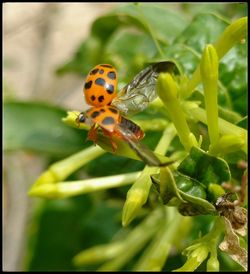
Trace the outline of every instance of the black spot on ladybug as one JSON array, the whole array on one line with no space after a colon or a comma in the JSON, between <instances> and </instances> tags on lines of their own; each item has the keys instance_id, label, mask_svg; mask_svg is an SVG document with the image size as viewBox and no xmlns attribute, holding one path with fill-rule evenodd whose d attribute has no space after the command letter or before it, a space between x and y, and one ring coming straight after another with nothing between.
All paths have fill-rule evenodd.
<instances>
[{"instance_id":1,"label":"black spot on ladybug","mask_svg":"<svg viewBox=\"0 0 250 274\"><path fill-rule=\"evenodd\" d=\"M93 95L90 97L92 101L93 101L97 98Z\"/></svg>"},{"instance_id":2,"label":"black spot on ladybug","mask_svg":"<svg viewBox=\"0 0 250 274\"><path fill-rule=\"evenodd\" d=\"M95 81L96 84L100 86L103 86L104 87L106 83L104 79L102 78L97 78Z\"/></svg>"},{"instance_id":3,"label":"black spot on ladybug","mask_svg":"<svg viewBox=\"0 0 250 274\"><path fill-rule=\"evenodd\" d=\"M110 94L112 94L114 91L114 86L110 84L110 86L109 84L107 88L106 86L106 91Z\"/></svg>"},{"instance_id":4,"label":"black spot on ladybug","mask_svg":"<svg viewBox=\"0 0 250 274\"><path fill-rule=\"evenodd\" d=\"M106 111L102 108L101 110L100 108L100 112L102 112L102 113Z\"/></svg>"},{"instance_id":5,"label":"black spot on ladybug","mask_svg":"<svg viewBox=\"0 0 250 274\"><path fill-rule=\"evenodd\" d=\"M92 118L95 118L100 115L100 112L98 111L94 111L91 115Z\"/></svg>"},{"instance_id":6,"label":"black spot on ladybug","mask_svg":"<svg viewBox=\"0 0 250 274\"><path fill-rule=\"evenodd\" d=\"M98 97L98 100L100 103L104 101L104 96L102 95Z\"/></svg>"},{"instance_id":7,"label":"black spot on ladybug","mask_svg":"<svg viewBox=\"0 0 250 274\"><path fill-rule=\"evenodd\" d=\"M115 114L119 112L117 110L113 108L109 108L110 111Z\"/></svg>"},{"instance_id":8,"label":"black spot on ladybug","mask_svg":"<svg viewBox=\"0 0 250 274\"><path fill-rule=\"evenodd\" d=\"M103 68L102 70L101 68L99 71L99 74L103 74L104 72Z\"/></svg>"},{"instance_id":9,"label":"black spot on ladybug","mask_svg":"<svg viewBox=\"0 0 250 274\"><path fill-rule=\"evenodd\" d=\"M113 80L116 79L116 73L114 71L110 71L110 73L109 71L107 75L108 77L109 78Z\"/></svg>"},{"instance_id":10,"label":"black spot on ladybug","mask_svg":"<svg viewBox=\"0 0 250 274\"><path fill-rule=\"evenodd\" d=\"M107 117L102 120L102 124L105 125L111 125L115 123L115 121L113 117L107 116L109 117Z\"/></svg>"},{"instance_id":11,"label":"black spot on ladybug","mask_svg":"<svg viewBox=\"0 0 250 274\"><path fill-rule=\"evenodd\" d=\"M88 89L91 88L92 84L92 83L91 79L89 82L85 83L84 87L86 88L84 89Z\"/></svg>"},{"instance_id":12,"label":"black spot on ladybug","mask_svg":"<svg viewBox=\"0 0 250 274\"><path fill-rule=\"evenodd\" d=\"M104 64L99 66L103 67L112 68L114 68L112 66L107 64Z\"/></svg>"},{"instance_id":13,"label":"black spot on ladybug","mask_svg":"<svg viewBox=\"0 0 250 274\"><path fill-rule=\"evenodd\" d=\"M97 68L95 69L93 69L90 73L90 75L94 75L100 70Z\"/></svg>"}]
</instances>

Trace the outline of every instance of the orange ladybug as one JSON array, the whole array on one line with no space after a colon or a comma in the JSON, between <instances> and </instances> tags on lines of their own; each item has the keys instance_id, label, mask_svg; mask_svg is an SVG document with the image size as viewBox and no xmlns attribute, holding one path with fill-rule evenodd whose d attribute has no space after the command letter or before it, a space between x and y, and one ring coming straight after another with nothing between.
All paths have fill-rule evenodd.
<instances>
[{"instance_id":1,"label":"orange ladybug","mask_svg":"<svg viewBox=\"0 0 250 274\"><path fill-rule=\"evenodd\" d=\"M144 133L139 126L134 123L130 120L120 115L119 111L115 108L111 106L105 106L97 108L93 107L89 109L85 112L80 113L77 119L78 123L83 123L83 122L91 127L88 134L88 139L89 139L95 142L97 141L97 135L98 125L102 129L104 134L109 137L110 137L112 146L114 151L117 149L116 144L112 141L112 137L116 137L120 139L125 139L130 138L135 140L139 140L144 137Z\"/></svg>"},{"instance_id":2,"label":"orange ladybug","mask_svg":"<svg viewBox=\"0 0 250 274\"><path fill-rule=\"evenodd\" d=\"M118 110L112 106L104 106L99 108L93 107L84 112L80 113L77 119L77 123L84 123L90 126L91 128L88 133L88 139L92 140L95 144L97 141L97 132L100 127L104 135L108 137L110 141L112 146L113 152L115 152L117 148L117 144L113 139L113 137L126 141L129 145L137 154L144 162L150 166L165 166L171 163L163 163L156 157L154 153L141 143L139 141L144 137L144 133L139 126L130 120L122 116Z\"/></svg>"},{"instance_id":3,"label":"orange ladybug","mask_svg":"<svg viewBox=\"0 0 250 274\"><path fill-rule=\"evenodd\" d=\"M116 91L118 79L117 78L117 72L115 68L111 65L107 64L100 64L93 68L89 73L86 79L84 86L84 93L86 101L89 105L96 107L104 106L109 105L112 101L117 95Z\"/></svg>"},{"instance_id":4,"label":"orange ladybug","mask_svg":"<svg viewBox=\"0 0 250 274\"><path fill-rule=\"evenodd\" d=\"M166 164L161 163L159 159L155 156L153 152L139 142L144 137L144 133L140 127L130 120L124 117L124 115L131 114L144 110L148 105L152 101L157 97L156 87L157 77L161 72L172 71L175 65L171 62L167 61L153 64L149 66L137 74L130 83L125 86L117 96L117 73L114 67L108 64L100 64L93 68L89 73L86 79L84 87L84 91L86 102L93 107L84 112L80 113L77 119L77 123L85 123L91 127L87 137L96 143L97 139L97 132L100 127L105 135L110 138L111 145L114 152L116 151L117 145L112 137L125 140L143 161L149 165L154 166L161 166Z\"/></svg>"},{"instance_id":5,"label":"orange ladybug","mask_svg":"<svg viewBox=\"0 0 250 274\"><path fill-rule=\"evenodd\" d=\"M170 61L164 61L156 63L150 65L141 71L133 78L131 82L121 89L121 90L117 95L117 86L118 80L116 68L109 64L102 64L98 65L91 70L87 76L84 86L84 93L87 104L96 107L104 106L110 104L116 107L123 115L134 114L143 110L157 97L156 86L157 78L161 72L172 72L176 65Z\"/></svg>"}]
</instances>

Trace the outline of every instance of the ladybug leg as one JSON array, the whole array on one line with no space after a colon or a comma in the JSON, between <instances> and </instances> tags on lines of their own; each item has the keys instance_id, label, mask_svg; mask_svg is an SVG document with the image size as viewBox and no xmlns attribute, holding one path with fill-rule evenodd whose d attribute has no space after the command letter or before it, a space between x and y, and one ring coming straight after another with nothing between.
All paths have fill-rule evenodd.
<instances>
[{"instance_id":1,"label":"ladybug leg","mask_svg":"<svg viewBox=\"0 0 250 274\"><path fill-rule=\"evenodd\" d=\"M101 130L103 130L103 134L107 137L109 138L112 148L113 153L115 153L117 149L117 147L118 147L116 143L112 138L112 133L111 133L108 131L104 129Z\"/></svg>"},{"instance_id":2,"label":"ladybug leg","mask_svg":"<svg viewBox=\"0 0 250 274\"><path fill-rule=\"evenodd\" d=\"M87 139L93 141L95 144L97 141L98 137L97 133L98 129L98 127L96 127L95 123L90 129L88 133Z\"/></svg>"}]
</instances>

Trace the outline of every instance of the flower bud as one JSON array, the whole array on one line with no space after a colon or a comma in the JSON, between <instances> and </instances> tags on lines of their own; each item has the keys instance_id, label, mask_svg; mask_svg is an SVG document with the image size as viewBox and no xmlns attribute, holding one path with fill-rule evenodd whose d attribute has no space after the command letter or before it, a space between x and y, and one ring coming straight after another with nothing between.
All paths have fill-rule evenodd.
<instances>
[{"instance_id":1,"label":"flower bud","mask_svg":"<svg viewBox=\"0 0 250 274\"><path fill-rule=\"evenodd\" d=\"M207 271L210 272L215 271L213 272L218 272L219 270L219 262L217 258L217 257L211 255L207 262Z\"/></svg>"}]
</instances>

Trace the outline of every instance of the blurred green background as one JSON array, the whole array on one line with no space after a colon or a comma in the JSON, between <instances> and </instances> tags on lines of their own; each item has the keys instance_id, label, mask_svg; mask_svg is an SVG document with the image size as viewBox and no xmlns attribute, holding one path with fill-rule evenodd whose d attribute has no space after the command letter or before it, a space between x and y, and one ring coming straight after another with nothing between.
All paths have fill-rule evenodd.
<instances>
[{"instance_id":1,"label":"blurred green background","mask_svg":"<svg viewBox=\"0 0 250 274\"><path fill-rule=\"evenodd\" d=\"M72 263L72 258L81 251L95 245L109 242L121 229L121 212L128 187L98 192L62 200L45 200L27 197L28 189L40 174L52 163L91 145L86 139L86 132L68 127L61 122L67 110L81 110L86 109L82 91L84 78L89 70L98 63L110 62L117 67L121 87L125 84L150 61L158 61L162 58L159 54L152 38L149 34L151 31L159 42L165 58L178 60L181 69L190 77L199 62L200 55L205 43L214 42L229 23L247 14L247 6L243 3L196 3L143 4L144 17L142 18L133 4L111 3L30 3L4 3L3 8L4 22L4 38L3 133L4 140L3 171L3 217L3 263L5 271L79 271ZM246 48L238 45L220 63L220 73L221 87L219 97L220 105L236 112L243 117L246 115L246 82L244 72L246 68ZM109 154L105 154L78 171L68 179L72 180L94 176L104 176L141 170L143 163ZM191 242L201 232L206 232L210 216L194 217L194 225L191 233L185 242ZM169 259L164 270L170 270L182 266L186 257L174 253ZM221 253L222 269L234 271L238 266ZM160 136L160 133L152 132L145 138L145 143L153 149ZM87 266L81 270L95 270L97 266Z\"/></svg>"}]
</instances>

